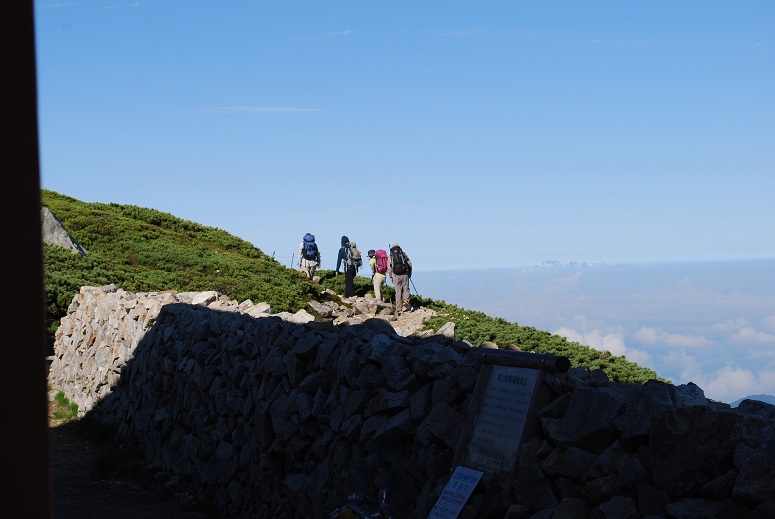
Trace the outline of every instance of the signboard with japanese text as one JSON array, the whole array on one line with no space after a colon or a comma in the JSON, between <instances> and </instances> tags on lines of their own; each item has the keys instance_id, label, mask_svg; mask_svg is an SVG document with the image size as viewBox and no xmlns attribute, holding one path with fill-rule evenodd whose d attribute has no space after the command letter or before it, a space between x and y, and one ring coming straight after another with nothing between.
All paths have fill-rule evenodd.
<instances>
[{"instance_id":1,"label":"signboard with japanese text","mask_svg":"<svg viewBox=\"0 0 775 519\"><path fill-rule=\"evenodd\" d=\"M531 368L486 364L481 367L471 411L456 454L454 464L480 470L489 475L498 472L514 470L516 464L518 452L528 420L532 417L534 404L534 394L539 381L543 379L545 372Z\"/></svg>"}]
</instances>

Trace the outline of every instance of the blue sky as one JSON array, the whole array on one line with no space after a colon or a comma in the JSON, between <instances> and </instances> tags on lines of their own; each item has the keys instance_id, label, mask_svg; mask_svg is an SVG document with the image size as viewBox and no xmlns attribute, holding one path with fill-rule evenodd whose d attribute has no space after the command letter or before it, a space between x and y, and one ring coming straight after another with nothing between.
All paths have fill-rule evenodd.
<instances>
[{"instance_id":1,"label":"blue sky","mask_svg":"<svg viewBox=\"0 0 775 519\"><path fill-rule=\"evenodd\" d=\"M304 233L313 232L322 248L324 268L332 268L342 233L367 250L399 241L415 263L415 271L507 267L536 264L550 258L627 263L775 258L775 29L775 3L768 1L563 1L295 2L170 0L35 2L42 186L87 202L114 202L149 207L231 232L289 264Z\"/></svg>"}]
</instances>

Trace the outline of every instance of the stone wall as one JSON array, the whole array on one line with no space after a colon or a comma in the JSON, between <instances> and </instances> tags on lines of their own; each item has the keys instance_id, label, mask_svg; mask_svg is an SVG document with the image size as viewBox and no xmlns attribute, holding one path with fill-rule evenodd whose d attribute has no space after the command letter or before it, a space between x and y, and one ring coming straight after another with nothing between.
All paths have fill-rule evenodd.
<instances>
[{"instance_id":1,"label":"stone wall","mask_svg":"<svg viewBox=\"0 0 775 519\"><path fill-rule=\"evenodd\" d=\"M269 315L268 305L230 302L212 293L180 294L169 293L131 294L111 287L81 289L58 330L49 382L94 417L116 426L118 437L140 439L149 459L190 488L197 498L213 500L229 516L323 518L355 492L375 497L380 488L386 488L395 517L426 518L451 473L453 456L472 398L481 350L444 334L403 337L386 320L366 317L356 326L313 321L311 314ZM613 383L601 372L577 368L558 378L562 385L551 402L537 412L537 435L524 443L516 471L497 475L487 484L479 484L460 517L485 518L768 517L775 517L775 406L748 400L735 409L707 400L696 385L673 386L655 381L642 385Z\"/></svg>"}]
</instances>

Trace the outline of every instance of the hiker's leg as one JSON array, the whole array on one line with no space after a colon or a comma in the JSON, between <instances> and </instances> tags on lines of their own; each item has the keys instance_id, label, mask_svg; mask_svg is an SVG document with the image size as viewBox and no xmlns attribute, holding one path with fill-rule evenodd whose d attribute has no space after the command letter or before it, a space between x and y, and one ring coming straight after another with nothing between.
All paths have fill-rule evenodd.
<instances>
[{"instance_id":1,"label":"hiker's leg","mask_svg":"<svg viewBox=\"0 0 775 519\"><path fill-rule=\"evenodd\" d=\"M394 281L396 297L395 306L395 313L400 312L404 301L408 296L408 276L404 275L398 275L394 277Z\"/></svg>"},{"instance_id":2,"label":"hiker's leg","mask_svg":"<svg viewBox=\"0 0 775 519\"><path fill-rule=\"evenodd\" d=\"M351 297L355 295L354 281L355 273L356 272L354 267L347 267L345 274L345 297Z\"/></svg>"},{"instance_id":3,"label":"hiker's leg","mask_svg":"<svg viewBox=\"0 0 775 519\"><path fill-rule=\"evenodd\" d=\"M382 301L382 293L381 291L386 279L386 277L382 275L375 275L373 283L374 286L375 296L378 300Z\"/></svg>"}]
</instances>

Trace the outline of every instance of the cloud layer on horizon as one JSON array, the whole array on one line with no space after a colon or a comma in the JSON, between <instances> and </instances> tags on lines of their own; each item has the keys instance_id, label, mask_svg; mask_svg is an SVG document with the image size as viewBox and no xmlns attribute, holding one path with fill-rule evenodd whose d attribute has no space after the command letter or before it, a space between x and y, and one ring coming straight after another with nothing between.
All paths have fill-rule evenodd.
<instances>
[{"instance_id":1,"label":"cloud layer on horizon","mask_svg":"<svg viewBox=\"0 0 775 519\"><path fill-rule=\"evenodd\" d=\"M775 394L775 280L775 262L741 263L736 268L726 264L688 264L657 267L621 267L526 270L509 272L506 283L503 271L472 271L468 274L455 273L454 283L444 282L442 272L428 276L434 289L449 294L437 298L514 322L543 329L596 349L608 351L656 371L659 376L678 384L693 382L703 389L708 398L725 402L756 394Z\"/></svg>"}]
</instances>

